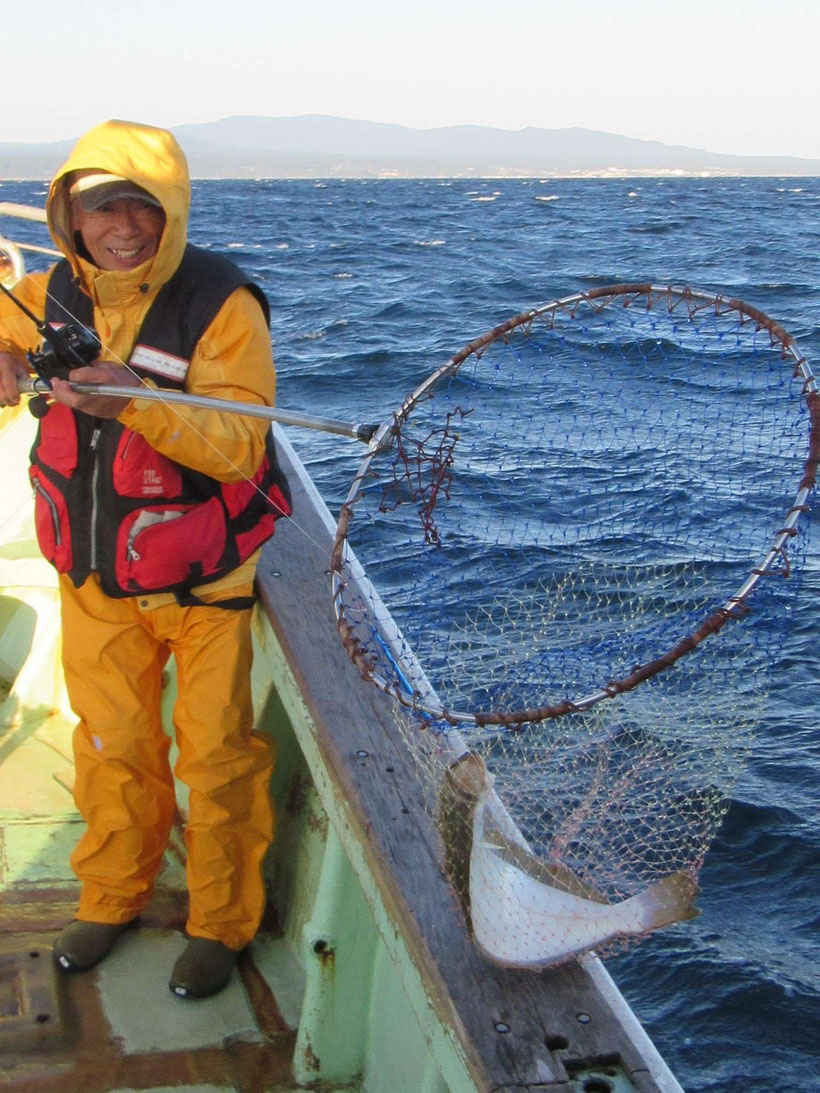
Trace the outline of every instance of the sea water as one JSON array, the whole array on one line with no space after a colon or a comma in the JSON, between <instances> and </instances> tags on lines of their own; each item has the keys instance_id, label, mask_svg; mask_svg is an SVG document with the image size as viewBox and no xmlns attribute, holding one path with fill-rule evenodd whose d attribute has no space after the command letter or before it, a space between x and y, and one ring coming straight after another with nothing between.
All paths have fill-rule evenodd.
<instances>
[{"instance_id":1,"label":"sea water","mask_svg":"<svg viewBox=\"0 0 820 1093\"><path fill-rule=\"evenodd\" d=\"M797 339L816 373L820 373L820 179L605 179L457 180L195 181L190 240L230 255L260 282L272 302L272 327L280 406L357 422L383 420L429 372L478 335L517 312L593 286L633 281L690 285L741 299L774 317ZM789 640L773 665L773 687L763 722L723 825L701 871L700 919L662 931L608 964L609 970L684 1087L692 1093L810 1093L820 1089L820 745L817 651L819 634L820 542L815 531ZM291 428L288 434L332 511L337 512L362 453L358 442ZM43 204L42 184L3 182L0 200ZM43 230L27 223L25 235L30 242L48 243Z\"/></svg>"}]
</instances>

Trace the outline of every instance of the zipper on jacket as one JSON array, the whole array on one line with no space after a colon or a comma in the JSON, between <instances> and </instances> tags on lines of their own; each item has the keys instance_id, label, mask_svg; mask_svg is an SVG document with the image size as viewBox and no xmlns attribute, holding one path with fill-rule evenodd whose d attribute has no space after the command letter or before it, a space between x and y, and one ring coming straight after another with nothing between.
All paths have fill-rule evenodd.
<instances>
[{"instance_id":1,"label":"zipper on jacket","mask_svg":"<svg viewBox=\"0 0 820 1093\"><path fill-rule=\"evenodd\" d=\"M90 449L92 453L93 463L91 485L91 496L92 502L90 524L90 569L95 572L97 568L96 559L96 530L98 515L98 503L97 492L100 470L97 449L101 431L100 426L95 425L90 442Z\"/></svg>"}]
</instances>

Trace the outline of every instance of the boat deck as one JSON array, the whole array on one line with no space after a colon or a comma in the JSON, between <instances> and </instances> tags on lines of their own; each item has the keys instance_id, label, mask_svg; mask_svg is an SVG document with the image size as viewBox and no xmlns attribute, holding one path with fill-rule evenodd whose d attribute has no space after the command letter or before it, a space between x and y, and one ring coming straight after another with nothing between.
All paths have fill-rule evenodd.
<instances>
[{"instance_id":1,"label":"boat deck","mask_svg":"<svg viewBox=\"0 0 820 1093\"><path fill-rule=\"evenodd\" d=\"M287 1021L273 993L288 1001L289 993L288 958L275 932L267 931L242 955L229 988L213 999L190 1001L178 999L166 988L170 968L184 945L185 899L181 844L178 831L165 861L158 893L138 929L127 933L107 960L93 972L66 975L54 966L50 950L57 931L72 918L78 892L67 859L79 834L80 821L69 793L71 769L64 753L69 737L68 726L59 714L33 727L21 724L3 737L0 777L2 852L0 879L0 1086L21 1093L111 1093L123 1090L181 1089L199 1093L296 1089L291 1071L299 1009L293 999Z\"/></svg>"},{"instance_id":2,"label":"boat deck","mask_svg":"<svg viewBox=\"0 0 820 1093\"><path fill-rule=\"evenodd\" d=\"M0 934L0 1087L22 1093L123 1093L127 1090L182 1090L194 1093L283 1091L295 1089L291 1071L296 1033L284 1019L252 951L243 955L231 985L216 998L187 1004L173 996L166 986L169 968L184 943L175 911L157 908L96 971L68 976L55 969L49 952L57 924L70 917L71 905L50 897L40 901L30 920L18 920L12 932ZM258 943L264 958L265 942Z\"/></svg>"},{"instance_id":3,"label":"boat deck","mask_svg":"<svg viewBox=\"0 0 820 1093\"><path fill-rule=\"evenodd\" d=\"M55 967L50 950L57 931L72 918L79 890L67 864L82 824L71 797L70 720L58 710L15 718L4 726L0 760L0 1086L21 1093L111 1093L115 1091L181 1089L199 1093L295 1089L292 1068L299 1000L291 998L289 959L277 931L267 928L241 957L230 985L217 998L195 1001L178 999L167 988L168 973L183 946L186 902L181 831L175 830L153 903L136 930L127 932L106 962L88 973L66 974Z\"/></svg>"}]
</instances>

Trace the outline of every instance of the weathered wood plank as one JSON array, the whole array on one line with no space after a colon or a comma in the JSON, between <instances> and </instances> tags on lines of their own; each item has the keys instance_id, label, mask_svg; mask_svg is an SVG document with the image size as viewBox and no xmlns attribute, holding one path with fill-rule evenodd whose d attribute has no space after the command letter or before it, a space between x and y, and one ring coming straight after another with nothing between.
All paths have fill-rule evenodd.
<instances>
[{"instance_id":1,"label":"weathered wood plank","mask_svg":"<svg viewBox=\"0 0 820 1093\"><path fill-rule=\"evenodd\" d=\"M482 958L472 945L457 900L442 871L439 837L425 809L415 765L394 725L389 699L361 679L338 641L332 610L328 571L332 540L327 515L293 453L285 442L282 456L294 493L294 518L281 524L265 550L259 572L261 597L273 630L310 713L317 745L336 793L340 794L384 903L423 978L428 998L461 1044L478 1090L545 1089L568 1082L566 1066L597 1059L615 1060L645 1090L648 1074L655 1074L649 1089L680 1090L643 1034L624 1025L622 999L604 998L588 968L577 962L537 973L499 968Z\"/></svg>"}]
</instances>

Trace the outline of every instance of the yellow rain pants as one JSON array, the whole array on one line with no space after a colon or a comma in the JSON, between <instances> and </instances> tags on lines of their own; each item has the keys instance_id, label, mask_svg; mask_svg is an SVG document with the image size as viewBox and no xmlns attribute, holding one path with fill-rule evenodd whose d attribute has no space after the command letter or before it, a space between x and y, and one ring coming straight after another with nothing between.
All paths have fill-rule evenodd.
<instances>
[{"instance_id":1,"label":"yellow rain pants","mask_svg":"<svg viewBox=\"0 0 820 1093\"><path fill-rule=\"evenodd\" d=\"M82 887L78 919L117 924L134 918L150 900L175 813L175 791L169 760L170 739L162 728L160 710L162 672L172 652L176 661L180 689L173 716L179 756L174 773L190 790L186 832L189 935L217 940L237 951L246 945L256 932L266 903L261 863L273 836L273 810L268 787L274 761L268 741L254 732L249 678L251 659L250 611L199 606L184 608L172 601L146 611L140 598L113 599L101 593L94 574L78 589L60 576L64 637L63 662L70 701L79 721L74 737L76 805L89 826L70 859ZM239 585L228 592L232 596L251 595L251 585Z\"/></svg>"}]
</instances>

